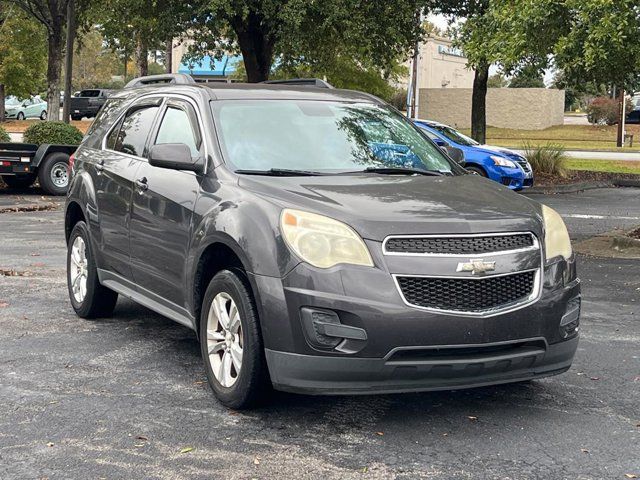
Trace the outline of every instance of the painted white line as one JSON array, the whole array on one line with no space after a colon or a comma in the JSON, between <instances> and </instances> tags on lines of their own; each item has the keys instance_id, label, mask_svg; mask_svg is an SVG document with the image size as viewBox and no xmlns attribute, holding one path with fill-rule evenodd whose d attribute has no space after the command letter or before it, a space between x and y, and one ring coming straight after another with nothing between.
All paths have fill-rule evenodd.
<instances>
[{"instance_id":1,"label":"painted white line","mask_svg":"<svg viewBox=\"0 0 640 480\"><path fill-rule=\"evenodd\" d=\"M580 219L611 219L634 220L640 220L640 217L616 216L606 215L608 216L600 215L574 214L565 214L564 217Z\"/></svg>"}]
</instances>

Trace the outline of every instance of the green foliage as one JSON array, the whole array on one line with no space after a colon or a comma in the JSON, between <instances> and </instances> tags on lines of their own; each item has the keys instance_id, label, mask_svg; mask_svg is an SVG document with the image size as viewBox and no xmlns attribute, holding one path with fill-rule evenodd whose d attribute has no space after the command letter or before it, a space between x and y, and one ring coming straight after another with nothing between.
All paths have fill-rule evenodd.
<instances>
[{"instance_id":1,"label":"green foliage","mask_svg":"<svg viewBox=\"0 0 640 480\"><path fill-rule=\"evenodd\" d=\"M46 61L47 57L46 32L43 26L16 7L11 6L3 8L4 20L0 37L0 83L4 83L6 94L24 98L43 90L46 88Z\"/></svg>"},{"instance_id":2,"label":"green foliage","mask_svg":"<svg viewBox=\"0 0 640 480\"><path fill-rule=\"evenodd\" d=\"M7 143L11 142L11 138L5 128L0 126L0 143Z\"/></svg>"},{"instance_id":3,"label":"green foliage","mask_svg":"<svg viewBox=\"0 0 640 480\"><path fill-rule=\"evenodd\" d=\"M535 67L527 66L520 69L514 76L509 83L509 88L544 88L545 86L542 72Z\"/></svg>"},{"instance_id":4,"label":"green foliage","mask_svg":"<svg viewBox=\"0 0 640 480\"><path fill-rule=\"evenodd\" d=\"M24 142L38 145L43 144L54 144L77 145L82 141L83 135L81 131L74 126L60 122L52 122L47 121L35 123L26 129L24 133Z\"/></svg>"},{"instance_id":5,"label":"green foliage","mask_svg":"<svg viewBox=\"0 0 640 480\"><path fill-rule=\"evenodd\" d=\"M617 99L613 99L609 97L604 96L595 98L587 107L587 118L590 123L600 125L613 125L617 123L619 119L620 103ZM633 108L630 102L627 102L626 107L626 113L629 113Z\"/></svg>"},{"instance_id":6,"label":"green foliage","mask_svg":"<svg viewBox=\"0 0 640 480\"><path fill-rule=\"evenodd\" d=\"M503 74L499 73L495 73L497 74L492 75L488 78L488 82L487 84L488 88L504 88L508 86L509 82Z\"/></svg>"},{"instance_id":7,"label":"green foliage","mask_svg":"<svg viewBox=\"0 0 640 480\"><path fill-rule=\"evenodd\" d=\"M557 144L549 143L545 145L534 146L529 143L524 143L525 154L524 155L531 165L536 174L551 175L556 176L565 177L567 169L566 164L568 158L563 147Z\"/></svg>"},{"instance_id":8,"label":"green foliage","mask_svg":"<svg viewBox=\"0 0 640 480\"><path fill-rule=\"evenodd\" d=\"M407 98L408 94L407 89L402 89L397 89L392 96L388 101L394 107L401 111L407 111Z\"/></svg>"},{"instance_id":9,"label":"green foliage","mask_svg":"<svg viewBox=\"0 0 640 480\"><path fill-rule=\"evenodd\" d=\"M360 74L368 75L373 71L379 72L377 76L386 78L398 60L405 58L423 32L417 13L422 2L415 0L397 0L393 2L363 2L359 0L328 0L320 2L311 2L296 0L265 0L258 2L251 0L210 0L198 16L193 29L195 43L191 50L191 60L198 60L207 54L218 59L227 52L242 53L249 82L261 81L269 77L274 59L278 58L278 65L285 72L297 71L302 68L315 72L332 69L329 65L348 65L350 70L357 68ZM334 70L335 83L349 83Z\"/></svg>"},{"instance_id":10,"label":"green foliage","mask_svg":"<svg viewBox=\"0 0 640 480\"><path fill-rule=\"evenodd\" d=\"M121 64L116 54L109 49L105 47L105 41L100 31L96 28L91 28L79 39L76 50L74 53L74 61L73 76L72 80L73 90L80 90L99 87L107 88L112 76L120 74Z\"/></svg>"}]
</instances>

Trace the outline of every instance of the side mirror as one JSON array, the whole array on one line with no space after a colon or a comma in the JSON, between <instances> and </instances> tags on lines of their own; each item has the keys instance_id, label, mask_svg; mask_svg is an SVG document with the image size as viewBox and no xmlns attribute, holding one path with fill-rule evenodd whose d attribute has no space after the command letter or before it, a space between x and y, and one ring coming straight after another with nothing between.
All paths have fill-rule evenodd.
<instances>
[{"instance_id":1,"label":"side mirror","mask_svg":"<svg viewBox=\"0 0 640 480\"><path fill-rule=\"evenodd\" d=\"M461 149L447 145L440 147L445 153L459 165L464 165L465 161L464 153Z\"/></svg>"},{"instance_id":2,"label":"side mirror","mask_svg":"<svg viewBox=\"0 0 640 480\"><path fill-rule=\"evenodd\" d=\"M172 144L160 144L152 146L149 153L149 164L157 167L178 170L186 170L201 173L204 169L204 162L202 158L193 159L191 155L191 150L186 144L178 143Z\"/></svg>"}]
</instances>

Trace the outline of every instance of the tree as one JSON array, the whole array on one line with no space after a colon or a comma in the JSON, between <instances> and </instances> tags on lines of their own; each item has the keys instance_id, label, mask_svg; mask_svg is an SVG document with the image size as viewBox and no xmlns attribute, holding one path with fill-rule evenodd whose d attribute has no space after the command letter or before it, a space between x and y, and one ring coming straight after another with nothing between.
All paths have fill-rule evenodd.
<instances>
[{"instance_id":1,"label":"tree","mask_svg":"<svg viewBox=\"0 0 640 480\"><path fill-rule=\"evenodd\" d=\"M75 89L80 90L95 87L107 87L111 82L111 77L118 75L120 66L118 56L106 47L105 49L104 39L100 31L96 28L93 28L83 35L74 54L73 84Z\"/></svg>"},{"instance_id":2,"label":"tree","mask_svg":"<svg viewBox=\"0 0 640 480\"><path fill-rule=\"evenodd\" d=\"M393 2L363 2L359 0L328 0L321 2L307 2L295 0L209 0L197 17L192 29L194 44L190 53L191 59L196 61L206 55L216 59L228 52L238 52L242 54L248 82L256 82L268 80L275 58L281 67L294 69L302 65L310 67L312 71L317 71L316 66L321 66L338 58L348 58L367 69L374 64L384 73L392 68L397 58L407 54L424 31L414 20L424 2L416 0L397 0Z\"/></svg>"},{"instance_id":3,"label":"tree","mask_svg":"<svg viewBox=\"0 0 640 480\"><path fill-rule=\"evenodd\" d=\"M46 29L47 43L47 105L47 120L59 120L60 82L64 41L64 30L66 19L68 0L7 0L16 5L43 25Z\"/></svg>"},{"instance_id":4,"label":"tree","mask_svg":"<svg viewBox=\"0 0 640 480\"><path fill-rule=\"evenodd\" d=\"M512 78L509 83L509 88L544 88L545 86L542 72L534 66L527 65L520 69Z\"/></svg>"},{"instance_id":5,"label":"tree","mask_svg":"<svg viewBox=\"0 0 640 480\"><path fill-rule=\"evenodd\" d=\"M1 24L0 49L0 105L4 105L5 93L23 98L41 91L45 88L46 83L44 66L46 62L46 46L44 40L44 29L41 25L14 6L0 5L0 20ZM4 121L4 107L0 111L0 121Z\"/></svg>"},{"instance_id":6,"label":"tree","mask_svg":"<svg viewBox=\"0 0 640 480\"><path fill-rule=\"evenodd\" d=\"M480 143L486 143L486 99L488 86L490 65L497 60L491 41L495 33L496 25L489 0L430 0L428 4L431 11L446 16L452 25L451 32L454 37L454 43L462 49L467 57L469 66L475 70L472 97L471 128L471 136Z\"/></svg>"},{"instance_id":7,"label":"tree","mask_svg":"<svg viewBox=\"0 0 640 480\"><path fill-rule=\"evenodd\" d=\"M488 80L488 88L504 88L509 85L509 81L504 75L500 73L495 74L490 76Z\"/></svg>"},{"instance_id":8,"label":"tree","mask_svg":"<svg viewBox=\"0 0 640 480\"><path fill-rule=\"evenodd\" d=\"M620 91L632 91L640 86L640 5L637 0L538 0L495 0L494 16L500 26L493 40L502 45L503 59L509 63L530 55L536 56L540 61L553 62L570 83L583 82L612 85ZM618 134L618 145L623 140L621 127Z\"/></svg>"}]
</instances>

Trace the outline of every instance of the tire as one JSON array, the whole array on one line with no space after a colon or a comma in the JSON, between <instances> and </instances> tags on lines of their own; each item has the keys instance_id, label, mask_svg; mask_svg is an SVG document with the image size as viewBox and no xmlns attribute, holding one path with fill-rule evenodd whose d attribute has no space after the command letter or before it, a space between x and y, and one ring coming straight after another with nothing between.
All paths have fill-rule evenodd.
<instances>
[{"instance_id":1,"label":"tire","mask_svg":"<svg viewBox=\"0 0 640 480\"><path fill-rule=\"evenodd\" d=\"M6 185L10 188L15 189L25 189L31 186L35 182L36 178L36 174L24 174L26 175L4 176L3 175L2 179Z\"/></svg>"},{"instance_id":2,"label":"tire","mask_svg":"<svg viewBox=\"0 0 640 480\"><path fill-rule=\"evenodd\" d=\"M468 171L483 177L487 177L487 175L485 171L481 167L473 166L465 166L464 168Z\"/></svg>"},{"instance_id":3,"label":"tire","mask_svg":"<svg viewBox=\"0 0 640 480\"><path fill-rule=\"evenodd\" d=\"M82 119L82 115L71 115L71 119L74 121L80 121Z\"/></svg>"},{"instance_id":4,"label":"tire","mask_svg":"<svg viewBox=\"0 0 640 480\"><path fill-rule=\"evenodd\" d=\"M203 359L209 383L217 399L227 407L235 409L245 409L256 405L267 396L270 386L257 312L249 283L242 273L223 270L214 276L206 291L202 305L200 323L200 340ZM236 329L232 324L234 314L229 320L229 313L234 311L234 304L238 315ZM215 299L217 307L224 309L226 315L218 316L216 307L211 308ZM240 350L240 368L237 367L238 346ZM209 350L216 348L215 353L209 355ZM227 322L227 329L222 325ZM218 321L222 317L224 322Z\"/></svg>"},{"instance_id":5,"label":"tire","mask_svg":"<svg viewBox=\"0 0 640 480\"><path fill-rule=\"evenodd\" d=\"M45 121L47 118L47 113L46 111L42 111L42 112L39 118L41 119L39 120Z\"/></svg>"},{"instance_id":6,"label":"tire","mask_svg":"<svg viewBox=\"0 0 640 480\"><path fill-rule=\"evenodd\" d=\"M84 221L79 221L72 230L67 247L67 282L70 301L74 310L79 317L89 319L109 316L113 313L118 297L117 293L103 286L99 283L96 264L87 227ZM79 247L76 255L76 247Z\"/></svg>"},{"instance_id":7,"label":"tire","mask_svg":"<svg viewBox=\"0 0 640 480\"><path fill-rule=\"evenodd\" d=\"M25 116L23 112L18 112L16 119L19 120L25 120Z\"/></svg>"},{"instance_id":8,"label":"tire","mask_svg":"<svg viewBox=\"0 0 640 480\"><path fill-rule=\"evenodd\" d=\"M63 152L57 152L47 155L38 168L38 177L40 185L47 194L58 196L67 194L69 178L69 155Z\"/></svg>"}]
</instances>

